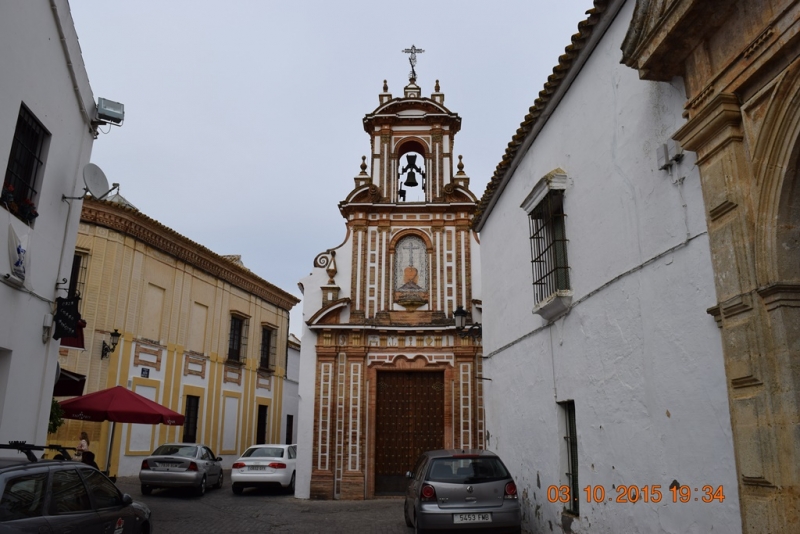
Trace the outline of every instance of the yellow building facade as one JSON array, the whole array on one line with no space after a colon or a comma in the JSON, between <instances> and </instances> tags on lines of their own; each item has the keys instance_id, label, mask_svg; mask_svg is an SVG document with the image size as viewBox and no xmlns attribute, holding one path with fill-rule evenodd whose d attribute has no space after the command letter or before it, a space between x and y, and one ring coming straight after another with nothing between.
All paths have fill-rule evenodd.
<instances>
[{"instance_id":1,"label":"yellow building facade","mask_svg":"<svg viewBox=\"0 0 800 534\"><path fill-rule=\"evenodd\" d=\"M123 476L137 474L142 458L160 444L172 441L190 441L206 444L228 464L253 443L283 442L281 418L289 326L289 311L300 300L251 273L235 256L220 256L150 218L124 202L84 200L71 279L63 285L67 294L80 294L80 311L84 322L84 350L61 347L58 360L62 368L87 376L84 394L120 385L187 416L183 427L116 423L111 445L112 424L68 420L49 441L70 445L86 430L101 469L106 467L111 450L110 473ZM121 333L117 347L104 355L103 344L110 346L113 331Z\"/></svg>"}]
</instances>

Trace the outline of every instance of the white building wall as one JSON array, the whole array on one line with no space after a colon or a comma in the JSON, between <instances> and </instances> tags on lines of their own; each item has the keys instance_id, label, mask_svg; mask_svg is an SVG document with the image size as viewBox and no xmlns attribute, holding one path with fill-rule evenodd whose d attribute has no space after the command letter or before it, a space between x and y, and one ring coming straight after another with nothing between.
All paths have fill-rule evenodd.
<instances>
[{"instance_id":1,"label":"white building wall","mask_svg":"<svg viewBox=\"0 0 800 534\"><path fill-rule=\"evenodd\" d=\"M628 1L517 168L482 229L484 349L485 399L489 448L499 453L515 476L524 511L524 526L534 532L560 531L606 533L635 532L642 533L741 532L739 503L720 337L714 320L705 310L716 302L699 176L691 153L670 172L657 170L656 150L683 122L681 111L685 98L679 78L670 84L640 81L636 72L619 64L620 48L635 2ZM569 176L564 203L573 304L572 310L549 327L534 313L528 218L520 205L540 178L559 166ZM589 503L581 490L579 518L564 518L561 503L548 503L548 486L565 484L562 450L564 431L557 402L574 399L577 425L579 487L604 486L606 503ZM673 503L669 487L674 481L691 487L695 497L702 497L702 486L724 487L725 501ZM661 503L616 503L619 485L661 486Z\"/></svg>"},{"instance_id":2,"label":"white building wall","mask_svg":"<svg viewBox=\"0 0 800 534\"><path fill-rule=\"evenodd\" d=\"M68 4L65 0L0 3L0 152L0 165L4 175L21 104L25 104L50 134L44 150L44 165L36 182L38 193L34 199L39 215L30 228L0 206L0 279L11 271L8 252L9 224L20 235L29 234L30 272L23 290L0 283L0 442L24 440L41 444L45 442L60 342L52 339L52 331L43 339L43 323L45 316L53 312L55 298L66 294L56 290L56 281L69 277L81 206L81 201L62 202L62 195L75 196L82 194L81 170L89 160L93 139L89 131L88 117L94 111L94 97L89 85ZM59 28L64 37L63 47Z\"/></svg>"},{"instance_id":3,"label":"white building wall","mask_svg":"<svg viewBox=\"0 0 800 534\"><path fill-rule=\"evenodd\" d=\"M311 273L300 281L300 286L303 293L303 319L300 354L298 365L299 381L298 389L297 430L296 442L298 446L295 492L297 498L310 498L310 491L314 437L314 413L316 374L316 356L317 334L306 325L312 314L321 308L323 299L321 287L327 285L329 278L324 268L315 267ZM337 273L335 279L340 289L338 298L353 298L351 285L352 271L353 233L348 233L345 242L335 250ZM342 312L342 322L349 321L349 312L346 307Z\"/></svg>"},{"instance_id":4,"label":"white building wall","mask_svg":"<svg viewBox=\"0 0 800 534\"><path fill-rule=\"evenodd\" d=\"M297 443L298 428L299 388L300 358L300 346L289 342L286 366L286 376L283 387L282 402L281 438L282 442L286 442L287 434L287 415L293 415L293 425L290 443ZM291 336L290 341L296 337Z\"/></svg>"}]
</instances>

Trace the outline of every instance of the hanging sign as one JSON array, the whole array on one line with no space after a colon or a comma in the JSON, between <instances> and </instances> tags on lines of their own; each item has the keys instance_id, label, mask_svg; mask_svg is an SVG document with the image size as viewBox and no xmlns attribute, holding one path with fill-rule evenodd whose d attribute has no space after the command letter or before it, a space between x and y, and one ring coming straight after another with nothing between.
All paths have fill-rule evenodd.
<instances>
[{"instance_id":1,"label":"hanging sign","mask_svg":"<svg viewBox=\"0 0 800 534\"><path fill-rule=\"evenodd\" d=\"M84 336L83 332L88 323L82 319L78 319L76 327L76 333L74 336L64 335L60 340L60 345L63 347L68 347L72 348L85 349Z\"/></svg>"},{"instance_id":2,"label":"hanging sign","mask_svg":"<svg viewBox=\"0 0 800 534\"><path fill-rule=\"evenodd\" d=\"M63 298L56 298L57 310L54 317L55 329L53 339L59 339L63 337L76 337L78 332L78 322L82 320L78 309L78 302L81 297Z\"/></svg>"}]
</instances>

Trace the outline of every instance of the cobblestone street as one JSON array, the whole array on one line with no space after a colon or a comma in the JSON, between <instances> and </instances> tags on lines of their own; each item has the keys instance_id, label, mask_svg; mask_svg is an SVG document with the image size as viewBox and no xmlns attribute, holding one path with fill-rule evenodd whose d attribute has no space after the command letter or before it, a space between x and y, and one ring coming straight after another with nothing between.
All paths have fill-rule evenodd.
<instances>
[{"instance_id":1,"label":"cobblestone street","mask_svg":"<svg viewBox=\"0 0 800 534\"><path fill-rule=\"evenodd\" d=\"M406 527L403 518L403 502L401 498L380 499L364 501L314 501L297 499L278 490L262 490L250 489L240 496L233 495L228 479L221 490L209 489L204 497L195 497L189 491L169 490L157 490L150 496L141 495L138 477L121 477L116 481L120 490L131 495L134 500L146 503L152 511L154 530L157 534L200 534L204 533L225 534L264 532L287 533L343 533L354 534L369 533L392 534L408 534L413 531Z\"/></svg>"}]
</instances>

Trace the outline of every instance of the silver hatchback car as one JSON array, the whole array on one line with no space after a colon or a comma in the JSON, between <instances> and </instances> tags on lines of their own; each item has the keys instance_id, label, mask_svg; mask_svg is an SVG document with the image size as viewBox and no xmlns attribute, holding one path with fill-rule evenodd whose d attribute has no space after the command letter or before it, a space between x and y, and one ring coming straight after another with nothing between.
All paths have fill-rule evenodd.
<instances>
[{"instance_id":1,"label":"silver hatchback car","mask_svg":"<svg viewBox=\"0 0 800 534\"><path fill-rule=\"evenodd\" d=\"M148 495L156 488L167 488L192 487L198 496L204 495L207 487L212 484L216 488L222 488L223 482L222 457L216 457L208 447L200 444L188 443L172 443L159 446L153 451L152 455L143 460L139 474L142 494Z\"/></svg>"},{"instance_id":2,"label":"silver hatchback car","mask_svg":"<svg viewBox=\"0 0 800 534\"><path fill-rule=\"evenodd\" d=\"M509 472L499 457L492 452L480 450L437 450L423 453L419 458L413 472L408 472L407 476L410 480L405 498L404 511L406 524L419 532L438 530L469 532L485 530L493 532L505 532L517 534L521 532L521 515L516 486Z\"/></svg>"}]
</instances>

